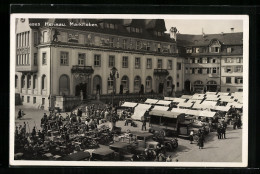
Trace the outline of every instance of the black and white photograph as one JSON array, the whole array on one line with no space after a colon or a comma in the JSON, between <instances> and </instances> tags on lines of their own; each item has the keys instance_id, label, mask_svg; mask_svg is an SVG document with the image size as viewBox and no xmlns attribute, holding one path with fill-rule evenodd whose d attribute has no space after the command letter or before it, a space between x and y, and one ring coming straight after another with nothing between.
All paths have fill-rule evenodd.
<instances>
[{"instance_id":1,"label":"black and white photograph","mask_svg":"<svg viewBox=\"0 0 260 174\"><path fill-rule=\"evenodd\" d=\"M10 166L119 166L202 167L246 167L248 158L248 104L249 20L247 15L182 15L94 14L11 14L10 59Z\"/></svg>"}]
</instances>

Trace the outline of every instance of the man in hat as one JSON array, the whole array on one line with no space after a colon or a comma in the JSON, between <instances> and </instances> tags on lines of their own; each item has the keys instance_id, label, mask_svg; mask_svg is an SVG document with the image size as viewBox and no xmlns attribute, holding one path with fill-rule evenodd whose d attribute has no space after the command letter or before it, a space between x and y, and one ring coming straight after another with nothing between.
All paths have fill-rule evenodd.
<instances>
[{"instance_id":1,"label":"man in hat","mask_svg":"<svg viewBox=\"0 0 260 174\"><path fill-rule=\"evenodd\" d=\"M22 111L23 110L19 109L18 114L18 119L21 119L22 117Z\"/></svg>"}]
</instances>

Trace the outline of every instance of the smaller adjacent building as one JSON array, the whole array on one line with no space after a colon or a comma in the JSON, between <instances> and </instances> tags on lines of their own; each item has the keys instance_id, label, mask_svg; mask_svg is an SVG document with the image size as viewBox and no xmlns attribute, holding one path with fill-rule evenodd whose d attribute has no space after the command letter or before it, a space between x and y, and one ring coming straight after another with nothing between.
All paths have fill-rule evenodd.
<instances>
[{"instance_id":1,"label":"smaller adjacent building","mask_svg":"<svg viewBox=\"0 0 260 174\"><path fill-rule=\"evenodd\" d=\"M184 76L184 87L185 91L193 91L198 92L205 91L209 91L216 92L214 91L230 92L243 91L243 32L237 33L231 32L233 33L209 34L196 35L182 34L177 34L177 44L179 55L184 58L185 69Z\"/></svg>"}]
</instances>

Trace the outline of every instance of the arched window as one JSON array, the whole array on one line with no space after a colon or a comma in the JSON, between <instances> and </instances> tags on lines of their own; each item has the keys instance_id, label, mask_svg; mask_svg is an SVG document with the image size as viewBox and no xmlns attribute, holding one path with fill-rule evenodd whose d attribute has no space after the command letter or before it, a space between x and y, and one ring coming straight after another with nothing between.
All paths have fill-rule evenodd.
<instances>
[{"instance_id":1,"label":"arched window","mask_svg":"<svg viewBox=\"0 0 260 174\"><path fill-rule=\"evenodd\" d=\"M21 87L24 88L25 86L25 77L26 76L22 75L21 82Z\"/></svg>"},{"instance_id":2,"label":"arched window","mask_svg":"<svg viewBox=\"0 0 260 174\"><path fill-rule=\"evenodd\" d=\"M198 80L194 82L194 85L203 85L203 82L199 80Z\"/></svg>"},{"instance_id":3,"label":"arched window","mask_svg":"<svg viewBox=\"0 0 260 174\"><path fill-rule=\"evenodd\" d=\"M27 88L31 88L31 75L28 75L27 78Z\"/></svg>"},{"instance_id":4,"label":"arched window","mask_svg":"<svg viewBox=\"0 0 260 174\"><path fill-rule=\"evenodd\" d=\"M34 75L33 78L33 89L37 89L37 75Z\"/></svg>"},{"instance_id":5,"label":"arched window","mask_svg":"<svg viewBox=\"0 0 260 174\"><path fill-rule=\"evenodd\" d=\"M146 89L151 89L152 87L152 80L151 76L148 76L146 79L146 84L145 82L146 86L145 85Z\"/></svg>"},{"instance_id":6,"label":"arched window","mask_svg":"<svg viewBox=\"0 0 260 174\"><path fill-rule=\"evenodd\" d=\"M47 80L46 75L43 75L42 78L42 89L41 87L42 91L44 89L46 89L47 85Z\"/></svg>"},{"instance_id":7,"label":"arched window","mask_svg":"<svg viewBox=\"0 0 260 174\"><path fill-rule=\"evenodd\" d=\"M141 85L141 80L140 76L136 76L134 79L134 89L140 89Z\"/></svg>"},{"instance_id":8,"label":"arched window","mask_svg":"<svg viewBox=\"0 0 260 174\"><path fill-rule=\"evenodd\" d=\"M101 92L102 88L102 80L101 76L97 75L95 75L93 79L93 93L96 94L101 94L102 90Z\"/></svg>"},{"instance_id":9,"label":"arched window","mask_svg":"<svg viewBox=\"0 0 260 174\"><path fill-rule=\"evenodd\" d=\"M123 85L123 88L127 90L129 89L129 80L127 76L123 76L121 80L121 85Z\"/></svg>"},{"instance_id":10,"label":"arched window","mask_svg":"<svg viewBox=\"0 0 260 174\"><path fill-rule=\"evenodd\" d=\"M212 80L210 81L208 81L207 84L210 85L217 85L217 82Z\"/></svg>"},{"instance_id":11,"label":"arched window","mask_svg":"<svg viewBox=\"0 0 260 174\"><path fill-rule=\"evenodd\" d=\"M69 77L66 75L61 75L59 81L59 91L60 95L65 95L63 94L68 95L69 95L69 90L70 92L69 88L70 90L69 85Z\"/></svg>"},{"instance_id":12,"label":"arched window","mask_svg":"<svg viewBox=\"0 0 260 174\"><path fill-rule=\"evenodd\" d=\"M173 83L173 79L170 75L167 79L166 84L167 82L167 88L171 88Z\"/></svg>"},{"instance_id":13,"label":"arched window","mask_svg":"<svg viewBox=\"0 0 260 174\"><path fill-rule=\"evenodd\" d=\"M17 88L18 82L18 77L19 76L15 75L15 88Z\"/></svg>"}]
</instances>

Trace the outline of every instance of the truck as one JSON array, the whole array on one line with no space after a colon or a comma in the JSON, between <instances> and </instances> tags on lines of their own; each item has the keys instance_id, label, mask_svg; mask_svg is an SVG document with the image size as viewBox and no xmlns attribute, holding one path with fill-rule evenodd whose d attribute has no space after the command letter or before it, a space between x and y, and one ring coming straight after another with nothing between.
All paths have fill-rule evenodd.
<instances>
[{"instance_id":1,"label":"truck","mask_svg":"<svg viewBox=\"0 0 260 174\"><path fill-rule=\"evenodd\" d=\"M158 133L165 137L168 136L178 136L180 132L180 123L184 122L185 120L185 114L181 113L174 112L170 111L164 111L154 110L150 112L149 113L150 118L149 125L150 125L149 132L154 133Z\"/></svg>"}]
</instances>

